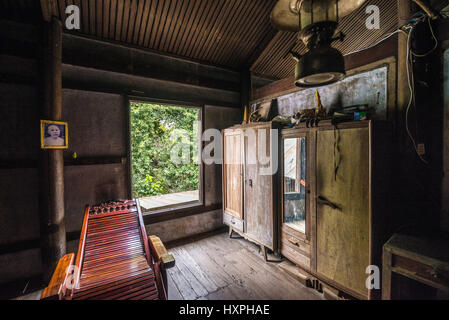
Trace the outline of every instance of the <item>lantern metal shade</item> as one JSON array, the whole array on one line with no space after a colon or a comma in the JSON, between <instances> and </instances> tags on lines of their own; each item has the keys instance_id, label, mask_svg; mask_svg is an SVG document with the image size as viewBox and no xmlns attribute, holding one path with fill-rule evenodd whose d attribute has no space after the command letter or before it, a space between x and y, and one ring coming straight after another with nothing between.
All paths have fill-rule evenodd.
<instances>
[{"instance_id":1,"label":"lantern metal shade","mask_svg":"<svg viewBox=\"0 0 449 320\"><path fill-rule=\"evenodd\" d=\"M344 58L340 51L329 46L325 47L313 48L297 60L295 75L295 85L299 87L314 87L327 85L342 80L346 77Z\"/></svg>"},{"instance_id":2,"label":"lantern metal shade","mask_svg":"<svg viewBox=\"0 0 449 320\"><path fill-rule=\"evenodd\" d=\"M341 19L357 9L367 1L365 0L302 0L278 0L278 1L273 10L270 17L272 24L276 29L285 31L298 32L308 25L317 22L323 21L324 16L327 15L327 21L333 21L337 22ZM310 17L308 11L315 11L313 21ZM336 3L338 6L335 13L333 8ZM299 14L303 15L300 25ZM310 10L309 8L315 8L314 10ZM297 9L301 9L299 13Z\"/></svg>"}]
</instances>

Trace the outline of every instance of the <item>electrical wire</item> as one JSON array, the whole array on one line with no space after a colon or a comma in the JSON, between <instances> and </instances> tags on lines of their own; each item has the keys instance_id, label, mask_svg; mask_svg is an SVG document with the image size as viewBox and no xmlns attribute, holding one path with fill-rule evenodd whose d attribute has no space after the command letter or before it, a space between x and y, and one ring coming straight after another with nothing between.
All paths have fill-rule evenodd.
<instances>
[{"instance_id":1,"label":"electrical wire","mask_svg":"<svg viewBox=\"0 0 449 320\"><path fill-rule=\"evenodd\" d=\"M407 56L406 63L408 84L410 92L409 102L406 109L406 131L412 143L416 153L421 161L426 164L430 163L420 155L415 139L412 134L409 127L409 115L411 107L416 104L415 97L415 81L414 77L413 64L410 58L411 55L418 57L424 57L430 54L438 47L439 43L431 24L430 18L423 12L416 12L407 23L375 43L365 48L349 53L350 54L361 52L374 47L398 33L403 32L407 37ZM411 44L411 40L414 29L418 24L424 22L427 18L432 36L435 41L435 46L428 52L424 54L417 54L412 51ZM408 34L405 30L409 30Z\"/></svg>"},{"instance_id":2,"label":"electrical wire","mask_svg":"<svg viewBox=\"0 0 449 320\"><path fill-rule=\"evenodd\" d=\"M430 163L423 158L420 154L416 144L416 141L413 136L409 128L409 113L414 101L415 94L414 85L414 75L413 66L410 59L411 51L411 40L414 29L414 26L410 28L407 39L407 55L406 62L407 74L408 84L410 92L410 96L408 105L406 111L406 120L405 118L406 130L408 135L418 156L423 163L428 164ZM411 78L411 77L413 77L413 83Z\"/></svg>"},{"instance_id":3,"label":"electrical wire","mask_svg":"<svg viewBox=\"0 0 449 320\"><path fill-rule=\"evenodd\" d=\"M437 49L439 42L435 34L432 26L430 17L425 12L416 12L408 22L396 30L387 35L383 38L370 46L348 53L347 55L364 51L373 48L396 34L402 32L407 36L407 56L406 63L408 84L410 92L409 102L406 109L406 131L420 160L426 164L430 164L420 153L416 141L411 132L409 126L409 116L410 110L413 105L416 106L415 91L415 82L413 66L413 62L410 58L411 55L418 57L425 57ZM427 18L430 30L435 43L434 47L431 50L424 54L418 54L414 52L411 47L411 38L416 25L425 21ZM405 30L409 30L408 34Z\"/></svg>"},{"instance_id":4,"label":"electrical wire","mask_svg":"<svg viewBox=\"0 0 449 320\"><path fill-rule=\"evenodd\" d=\"M435 44L433 48L431 50L424 54L417 54L412 51L414 50L411 50L412 55L416 56L417 57L425 57L429 55L431 53L436 50L439 44L439 42L436 36L435 35L434 31L432 26L430 17L427 18L430 30L433 38L435 42Z\"/></svg>"},{"instance_id":5,"label":"electrical wire","mask_svg":"<svg viewBox=\"0 0 449 320\"><path fill-rule=\"evenodd\" d=\"M378 45L388 39L392 36L404 30L400 29L398 29L393 32L389 34L383 38L372 45L369 46L355 51L353 51L345 55L348 55L364 51L372 48Z\"/></svg>"},{"instance_id":6,"label":"electrical wire","mask_svg":"<svg viewBox=\"0 0 449 320\"><path fill-rule=\"evenodd\" d=\"M427 18L428 18L427 14L421 11L416 13L415 13L409 21L405 24L396 30L387 35L383 38L375 43L367 47L345 54L345 55L349 55L355 53L361 52L372 48L376 46L385 41L397 33L401 32L408 36L408 35L403 29L408 27L412 24L416 25L417 24L423 22ZM433 35L435 40L437 41L430 23L430 17L429 20L429 24ZM438 45L437 43L436 48L431 51L435 50Z\"/></svg>"}]
</instances>

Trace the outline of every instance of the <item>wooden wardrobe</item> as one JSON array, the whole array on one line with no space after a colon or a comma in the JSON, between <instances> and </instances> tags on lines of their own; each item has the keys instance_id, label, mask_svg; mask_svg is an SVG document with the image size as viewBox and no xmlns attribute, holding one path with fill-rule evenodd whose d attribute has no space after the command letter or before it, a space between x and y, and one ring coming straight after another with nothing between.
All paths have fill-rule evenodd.
<instances>
[{"instance_id":1,"label":"wooden wardrobe","mask_svg":"<svg viewBox=\"0 0 449 320\"><path fill-rule=\"evenodd\" d=\"M389 235L389 226L387 220L389 214L391 166L391 144L392 138L389 123L383 122L364 121L347 123L334 126L329 123L322 123L316 128L299 128L283 130L281 146L281 229L280 246L281 254L321 281L356 298L363 299L374 299L380 297L380 290L366 288L366 281L368 277L367 268L376 265L381 271L381 249Z\"/></svg>"},{"instance_id":2,"label":"wooden wardrobe","mask_svg":"<svg viewBox=\"0 0 449 320\"><path fill-rule=\"evenodd\" d=\"M271 122L235 126L223 131L223 195L224 223L230 227L230 233L235 232L249 240L260 245L266 258L266 249L278 251L278 234L279 182L278 178L279 168L279 148L280 132Z\"/></svg>"}]
</instances>

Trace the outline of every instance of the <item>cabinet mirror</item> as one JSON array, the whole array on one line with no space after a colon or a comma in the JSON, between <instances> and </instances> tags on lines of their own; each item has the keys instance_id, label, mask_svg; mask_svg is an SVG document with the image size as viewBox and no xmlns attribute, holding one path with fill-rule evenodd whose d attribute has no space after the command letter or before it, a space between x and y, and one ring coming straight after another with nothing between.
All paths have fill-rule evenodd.
<instances>
[{"instance_id":1,"label":"cabinet mirror","mask_svg":"<svg viewBox=\"0 0 449 320\"><path fill-rule=\"evenodd\" d=\"M284 180L284 206L283 223L288 226L306 235L306 181L306 160L307 156L306 151L306 137L300 138L292 138L284 139L284 170L283 174Z\"/></svg>"}]
</instances>

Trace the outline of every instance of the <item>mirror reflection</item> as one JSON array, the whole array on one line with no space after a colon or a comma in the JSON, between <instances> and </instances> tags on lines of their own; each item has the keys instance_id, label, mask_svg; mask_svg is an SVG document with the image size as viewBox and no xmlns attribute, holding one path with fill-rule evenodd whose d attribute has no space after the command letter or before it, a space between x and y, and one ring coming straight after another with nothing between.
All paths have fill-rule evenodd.
<instances>
[{"instance_id":1,"label":"mirror reflection","mask_svg":"<svg viewBox=\"0 0 449 320\"><path fill-rule=\"evenodd\" d=\"M306 234L306 150L306 138L284 139L284 223L290 227L302 233Z\"/></svg>"}]
</instances>

